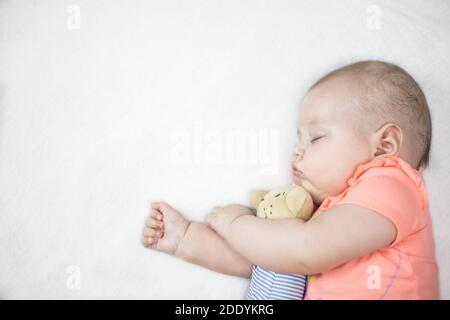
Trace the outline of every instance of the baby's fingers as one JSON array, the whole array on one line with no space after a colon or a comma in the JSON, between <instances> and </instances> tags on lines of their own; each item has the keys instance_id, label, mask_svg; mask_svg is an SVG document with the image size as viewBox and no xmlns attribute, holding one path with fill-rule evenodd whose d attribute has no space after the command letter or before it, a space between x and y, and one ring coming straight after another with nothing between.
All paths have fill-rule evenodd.
<instances>
[{"instance_id":1,"label":"baby's fingers","mask_svg":"<svg viewBox=\"0 0 450 320\"><path fill-rule=\"evenodd\" d=\"M156 239L149 237L142 237L141 241L142 243L145 247L154 246L157 244L158 239Z\"/></svg>"},{"instance_id":2,"label":"baby's fingers","mask_svg":"<svg viewBox=\"0 0 450 320\"><path fill-rule=\"evenodd\" d=\"M158 241L163 235L164 234L162 230L157 230L150 228L144 228L142 237L141 241L144 246L147 247L152 247L156 246Z\"/></svg>"},{"instance_id":3,"label":"baby's fingers","mask_svg":"<svg viewBox=\"0 0 450 320\"><path fill-rule=\"evenodd\" d=\"M162 228L164 227L164 223L162 221L158 221L153 218L150 217L145 220L145 226L151 228Z\"/></svg>"},{"instance_id":4,"label":"baby's fingers","mask_svg":"<svg viewBox=\"0 0 450 320\"><path fill-rule=\"evenodd\" d=\"M153 208L150 211L150 217L161 221L163 217L163 215L157 210Z\"/></svg>"},{"instance_id":5,"label":"baby's fingers","mask_svg":"<svg viewBox=\"0 0 450 320\"><path fill-rule=\"evenodd\" d=\"M168 203L161 201L157 201L159 202L153 202L151 203L151 207L156 210L159 210L161 212L165 212L172 209L173 211L173 209Z\"/></svg>"},{"instance_id":6,"label":"baby's fingers","mask_svg":"<svg viewBox=\"0 0 450 320\"><path fill-rule=\"evenodd\" d=\"M146 238L155 238L155 237L159 238L163 235L163 231L161 230L150 228L144 228L143 231L143 236Z\"/></svg>"}]
</instances>

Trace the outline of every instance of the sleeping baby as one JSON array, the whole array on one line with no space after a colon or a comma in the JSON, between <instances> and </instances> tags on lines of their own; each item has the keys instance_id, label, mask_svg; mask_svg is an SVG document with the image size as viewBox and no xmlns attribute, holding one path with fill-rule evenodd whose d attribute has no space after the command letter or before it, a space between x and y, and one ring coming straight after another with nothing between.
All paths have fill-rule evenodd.
<instances>
[{"instance_id":1,"label":"sleeping baby","mask_svg":"<svg viewBox=\"0 0 450 320\"><path fill-rule=\"evenodd\" d=\"M185 260L222 273L250 278L253 273L264 270L280 274L308 276L305 295L292 280L287 286L260 276L252 285L246 296L251 299L438 299L437 267L434 254L432 227L428 207L427 192L420 171L428 165L431 141L431 117L425 96L416 81L403 69L393 64L379 61L363 61L342 67L329 73L316 82L302 99L297 119L298 142L294 148L291 168L292 182L308 191L314 203L314 212L310 220L290 219L262 219L255 216L250 208L238 204L216 207L206 216L204 224L187 221L181 213L164 201L153 202L143 230L142 243L149 248L174 255Z\"/></svg>"}]
</instances>

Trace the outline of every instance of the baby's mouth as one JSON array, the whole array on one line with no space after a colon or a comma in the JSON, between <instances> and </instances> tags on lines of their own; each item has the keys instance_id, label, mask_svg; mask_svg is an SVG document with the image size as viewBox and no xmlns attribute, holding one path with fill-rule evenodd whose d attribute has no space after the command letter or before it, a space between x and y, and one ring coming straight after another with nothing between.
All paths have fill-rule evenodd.
<instances>
[{"instance_id":1,"label":"baby's mouth","mask_svg":"<svg viewBox=\"0 0 450 320\"><path fill-rule=\"evenodd\" d=\"M295 165L293 163L292 165L292 174L296 177L301 178L303 176L303 172L301 170L297 169Z\"/></svg>"}]
</instances>

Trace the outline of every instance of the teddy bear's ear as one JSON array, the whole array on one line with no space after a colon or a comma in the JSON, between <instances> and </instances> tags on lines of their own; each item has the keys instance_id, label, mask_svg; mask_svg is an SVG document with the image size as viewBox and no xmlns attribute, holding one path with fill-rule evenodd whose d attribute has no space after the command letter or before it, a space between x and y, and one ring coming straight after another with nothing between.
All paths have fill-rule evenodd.
<instances>
[{"instance_id":1,"label":"teddy bear's ear","mask_svg":"<svg viewBox=\"0 0 450 320\"><path fill-rule=\"evenodd\" d=\"M253 189L248 192L248 196L251 207L255 208L253 209L258 209L259 204L261 203L264 197L268 192L267 190L257 189Z\"/></svg>"}]
</instances>

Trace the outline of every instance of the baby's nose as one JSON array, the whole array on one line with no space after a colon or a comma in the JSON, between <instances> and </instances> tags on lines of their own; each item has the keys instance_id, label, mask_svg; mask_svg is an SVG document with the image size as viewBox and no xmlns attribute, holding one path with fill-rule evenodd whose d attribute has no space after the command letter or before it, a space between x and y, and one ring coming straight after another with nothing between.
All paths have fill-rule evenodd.
<instances>
[{"instance_id":1,"label":"baby's nose","mask_svg":"<svg viewBox=\"0 0 450 320\"><path fill-rule=\"evenodd\" d=\"M302 158L303 158L304 153L304 149L298 144L296 144L294 148L294 153L295 157Z\"/></svg>"}]
</instances>

